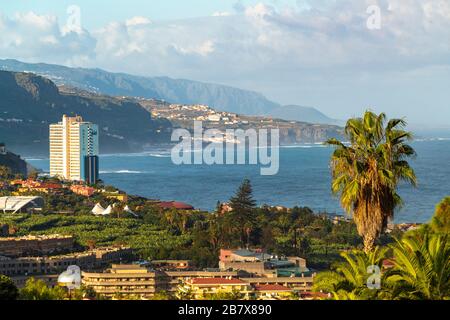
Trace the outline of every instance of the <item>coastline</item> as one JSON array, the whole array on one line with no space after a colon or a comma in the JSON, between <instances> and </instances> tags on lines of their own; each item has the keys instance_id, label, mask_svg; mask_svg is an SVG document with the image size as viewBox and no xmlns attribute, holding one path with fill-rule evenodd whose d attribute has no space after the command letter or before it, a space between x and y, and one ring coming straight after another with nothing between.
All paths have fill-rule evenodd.
<instances>
[{"instance_id":1,"label":"coastline","mask_svg":"<svg viewBox=\"0 0 450 320\"><path fill-rule=\"evenodd\" d=\"M208 211L214 210L217 201L226 201L233 193L235 188L244 177L250 177L255 186L255 195L259 205L266 203L275 206L281 205L286 207L303 206L309 207L315 211L344 215L337 199L332 196L329 187L329 154L331 150L325 146L317 144L287 145L280 148L281 156L280 174L269 178L260 177L253 166L176 166L171 163L169 146L168 144L155 146L143 152L133 153L100 154L101 164L100 173L103 180L131 194L136 194L151 198L170 200L176 199L193 205L198 208ZM396 213L395 223L423 223L428 221L437 202L448 193L449 183L445 178L448 169L445 163L448 140L435 138L412 142L418 149L418 157L413 161L419 176L418 189L400 187L401 194L406 197L406 206ZM35 166L47 169L47 158L26 158ZM273 183L279 186L276 190L270 187ZM430 173L429 167L438 168Z\"/></svg>"}]
</instances>

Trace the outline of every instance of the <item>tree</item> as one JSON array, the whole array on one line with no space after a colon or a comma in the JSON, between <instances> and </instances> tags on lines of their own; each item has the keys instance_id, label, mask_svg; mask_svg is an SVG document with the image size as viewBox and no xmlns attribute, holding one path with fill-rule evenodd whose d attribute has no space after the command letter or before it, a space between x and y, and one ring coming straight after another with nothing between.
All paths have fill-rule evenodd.
<instances>
[{"instance_id":1,"label":"tree","mask_svg":"<svg viewBox=\"0 0 450 320\"><path fill-rule=\"evenodd\" d=\"M435 232L445 234L450 234L450 197L447 197L437 206L436 211L431 223L431 227Z\"/></svg>"},{"instance_id":2,"label":"tree","mask_svg":"<svg viewBox=\"0 0 450 320\"><path fill-rule=\"evenodd\" d=\"M0 179L2 180L6 180L11 178L12 176L12 172L10 168L5 166L0 166Z\"/></svg>"},{"instance_id":3,"label":"tree","mask_svg":"<svg viewBox=\"0 0 450 320\"><path fill-rule=\"evenodd\" d=\"M336 147L331 159L332 177L332 191L340 196L341 205L348 213L353 215L359 234L363 239L365 252L373 250L376 239L385 231L389 220L394 217L394 209L400 205L402 201L396 190L400 181L404 181L416 186L415 172L410 166L406 159L415 155L415 150L406 142L412 139L412 133L403 130L407 123L400 119L392 119L386 123L386 117L384 113L377 115L367 110L363 118L355 118L348 121L345 128L345 133L350 143L349 147L336 139L331 139L326 143Z\"/></svg>"},{"instance_id":4,"label":"tree","mask_svg":"<svg viewBox=\"0 0 450 320\"><path fill-rule=\"evenodd\" d=\"M379 290L373 290L368 287L368 281L371 274L367 271L376 266L381 270L383 261L386 255L387 248L381 248L377 247L368 253L358 250L353 250L349 252L343 252L341 255L344 261L337 264L334 271L330 271L321 273L314 280L314 291L324 291L333 294L335 300L347 300L364 299L368 300L377 298L381 291Z\"/></svg>"},{"instance_id":5,"label":"tree","mask_svg":"<svg viewBox=\"0 0 450 320\"><path fill-rule=\"evenodd\" d=\"M216 292L211 294L207 294L203 297L208 300L222 300L220 301L232 300L236 301L237 300L243 300L245 296L245 294L243 294L237 290L232 290L231 292L221 291Z\"/></svg>"},{"instance_id":6,"label":"tree","mask_svg":"<svg viewBox=\"0 0 450 320\"><path fill-rule=\"evenodd\" d=\"M19 292L17 288L13 282L9 277L2 275L0 275L0 301L16 300L19 296Z\"/></svg>"},{"instance_id":7,"label":"tree","mask_svg":"<svg viewBox=\"0 0 450 320\"><path fill-rule=\"evenodd\" d=\"M62 300L66 298L66 293L64 289L60 287L50 288L46 285L44 281L35 279L31 277L26 283L25 287L20 291L20 298L23 300Z\"/></svg>"},{"instance_id":8,"label":"tree","mask_svg":"<svg viewBox=\"0 0 450 320\"><path fill-rule=\"evenodd\" d=\"M394 254L394 267L386 273L386 279L391 291L391 298L395 299L446 300L450 299L450 246L447 241L448 235L443 236L436 234L427 234L422 238L417 236L411 237L406 236L395 244L391 246Z\"/></svg>"},{"instance_id":9,"label":"tree","mask_svg":"<svg viewBox=\"0 0 450 320\"><path fill-rule=\"evenodd\" d=\"M176 299L181 300L193 300L195 297L193 292L192 289L180 284L177 289L177 291L175 295Z\"/></svg>"},{"instance_id":10,"label":"tree","mask_svg":"<svg viewBox=\"0 0 450 320\"><path fill-rule=\"evenodd\" d=\"M28 178L32 180L37 180L39 175L39 172L35 170L33 170L28 174Z\"/></svg>"},{"instance_id":11,"label":"tree","mask_svg":"<svg viewBox=\"0 0 450 320\"><path fill-rule=\"evenodd\" d=\"M157 300L161 301L168 300L173 300L173 297L169 292L165 291L162 291L155 293L153 297L152 296L152 300Z\"/></svg>"},{"instance_id":12,"label":"tree","mask_svg":"<svg viewBox=\"0 0 450 320\"><path fill-rule=\"evenodd\" d=\"M252 187L250 181L247 179L245 179L237 191L235 196L230 199L230 204L232 211L230 214L233 223L239 231L240 234L241 244L245 243L242 239L247 238L247 245L249 245L250 239L250 234L253 228L254 222L254 211L256 203L252 195Z\"/></svg>"}]
</instances>

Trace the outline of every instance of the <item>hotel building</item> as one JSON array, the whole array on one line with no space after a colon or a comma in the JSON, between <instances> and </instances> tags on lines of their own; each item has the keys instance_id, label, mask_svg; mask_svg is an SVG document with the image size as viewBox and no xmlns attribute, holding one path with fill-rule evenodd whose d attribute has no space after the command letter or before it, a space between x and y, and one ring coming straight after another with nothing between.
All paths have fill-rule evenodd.
<instances>
[{"instance_id":1,"label":"hotel building","mask_svg":"<svg viewBox=\"0 0 450 320\"><path fill-rule=\"evenodd\" d=\"M70 251L74 249L74 239L72 236L68 236L55 234L55 235L28 236L20 237L14 237L0 238L0 255L11 257L18 257L36 254L41 255L46 255L61 252Z\"/></svg>"},{"instance_id":2,"label":"hotel building","mask_svg":"<svg viewBox=\"0 0 450 320\"><path fill-rule=\"evenodd\" d=\"M165 291L174 294L188 281L192 279L214 278L221 279L226 282L230 279L238 279L238 272L202 271L166 271L154 269L139 265L120 265L114 264L111 268L102 273L83 272L83 285L91 287L98 293L104 296L112 298L117 295L127 298L135 297L150 298L156 293L160 291Z\"/></svg>"},{"instance_id":3,"label":"hotel building","mask_svg":"<svg viewBox=\"0 0 450 320\"><path fill-rule=\"evenodd\" d=\"M64 115L62 121L56 124L50 124L50 174L71 181L82 181L91 184L98 182L99 166L98 154L99 148L98 125L87 122L84 122L80 116L70 117Z\"/></svg>"}]
</instances>

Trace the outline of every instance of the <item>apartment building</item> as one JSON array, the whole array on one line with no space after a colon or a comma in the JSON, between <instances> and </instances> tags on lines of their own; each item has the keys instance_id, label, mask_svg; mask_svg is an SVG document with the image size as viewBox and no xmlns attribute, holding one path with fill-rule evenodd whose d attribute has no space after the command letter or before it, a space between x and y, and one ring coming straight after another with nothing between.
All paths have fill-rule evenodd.
<instances>
[{"instance_id":1,"label":"apartment building","mask_svg":"<svg viewBox=\"0 0 450 320\"><path fill-rule=\"evenodd\" d=\"M66 180L75 181L82 181L91 184L98 182L99 168L99 163L98 159L99 149L99 145L98 126L89 122L84 122L80 116L70 117L64 115L62 121L56 124L50 124L50 174Z\"/></svg>"},{"instance_id":2,"label":"apartment building","mask_svg":"<svg viewBox=\"0 0 450 320\"><path fill-rule=\"evenodd\" d=\"M102 269L114 263L120 263L131 258L132 250L127 247L105 247L82 252L51 256L26 257L12 258L0 255L0 273L11 277L52 275L60 273L66 270L70 265L75 265L84 270L95 270Z\"/></svg>"},{"instance_id":3,"label":"apartment building","mask_svg":"<svg viewBox=\"0 0 450 320\"><path fill-rule=\"evenodd\" d=\"M230 271L208 270L204 270L202 271L164 271L163 273L164 281L160 283L160 289L172 293L176 293L180 287L184 285L189 280L198 278L203 279L203 278L226 279L237 279L242 275L236 271Z\"/></svg>"},{"instance_id":4,"label":"apartment building","mask_svg":"<svg viewBox=\"0 0 450 320\"><path fill-rule=\"evenodd\" d=\"M307 267L305 259L298 257L279 257L275 255L256 250L237 249L235 250L223 249L220 251L219 264L219 268L222 270L236 270L245 271L250 274L263 277L280 277L278 276L291 277L309 275L310 271Z\"/></svg>"},{"instance_id":5,"label":"apartment building","mask_svg":"<svg viewBox=\"0 0 450 320\"><path fill-rule=\"evenodd\" d=\"M118 296L130 298L132 297L143 298L152 297L157 291L158 282L164 281L160 273L138 265L112 265L112 267L105 272L99 273L82 272L82 282L84 286L90 287L98 293L106 297L114 298Z\"/></svg>"},{"instance_id":6,"label":"apartment building","mask_svg":"<svg viewBox=\"0 0 450 320\"><path fill-rule=\"evenodd\" d=\"M189 281L193 279L218 279L218 281L227 281L227 279L237 279L240 275L236 272L223 272L214 270L208 271L170 271L156 270L143 265L116 265L101 273L83 272L83 284L91 287L98 293L108 297L121 296L125 298L136 297L145 298L149 298L159 291L165 291L174 294Z\"/></svg>"},{"instance_id":7,"label":"apartment building","mask_svg":"<svg viewBox=\"0 0 450 320\"><path fill-rule=\"evenodd\" d=\"M74 238L71 236L59 235L54 235L30 236L0 238L0 255L11 257L19 257L29 255L45 255L73 250L74 244Z\"/></svg>"},{"instance_id":8,"label":"apartment building","mask_svg":"<svg viewBox=\"0 0 450 320\"><path fill-rule=\"evenodd\" d=\"M238 292L244 296L244 297L248 298L253 291L253 289L250 284L240 279L218 278L196 278L186 281L185 286L186 290L192 293L195 299L202 299L211 295L219 293L231 293Z\"/></svg>"}]
</instances>

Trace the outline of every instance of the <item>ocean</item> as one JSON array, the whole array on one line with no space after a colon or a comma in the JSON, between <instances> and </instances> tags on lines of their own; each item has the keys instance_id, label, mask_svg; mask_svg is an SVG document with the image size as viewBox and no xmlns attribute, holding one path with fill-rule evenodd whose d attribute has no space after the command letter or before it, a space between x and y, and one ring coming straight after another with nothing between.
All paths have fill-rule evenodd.
<instances>
[{"instance_id":1,"label":"ocean","mask_svg":"<svg viewBox=\"0 0 450 320\"><path fill-rule=\"evenodd\" d=\"M298 206L306 206L317 212L327 212L331 214L344 214L337 197L333 196L330 190L330 177L329 160L333 149L322 145L313 144L280 147L280 163L279 174L272 176L260 176L260 166L252 165L174 165L171 160L170 149L156 148L150 151L136 154L119 154L101 155L100 160L100 177L107 184L113 185L129 193L144 196L151 199L174 200L186 202L201 210L214 210L218 201L227 201L234 193L244 178L251 179L255 200L260 204L277 205L289 207ZM396 212L395 223L410 222L424 223L429 221L433 214L436 205L446 196L450 195L450 139L418 139L413 145L419 155L411 163L416 172L419 184L417 189L404 185L400 185L400 194L404 200L404 206ZM34 166L48 172L49 168L48 159L26 159Z\"/></svg>"}]
</instances>

